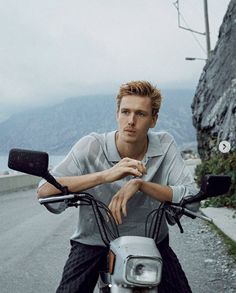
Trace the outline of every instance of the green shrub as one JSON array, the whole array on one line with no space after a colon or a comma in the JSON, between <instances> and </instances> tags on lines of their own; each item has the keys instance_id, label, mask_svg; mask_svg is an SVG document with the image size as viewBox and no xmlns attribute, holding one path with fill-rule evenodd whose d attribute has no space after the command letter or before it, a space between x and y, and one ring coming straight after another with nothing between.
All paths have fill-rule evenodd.
<instances>
[{"instance_id":1,"label":"green shrub","mask_svg":"<svg viewBox=\"0 0 236 293\"><path fill-rule=\"evenodd\" d=\"M202 178L206 174L213 174L218 175L222 174L230 176L232 181L231 187L229 191L226 195L211 198L205 202L204 207L209 206L220 207L224 206L229 207L236 208L236 151L225 154L221 153L213 155L211 159L204 161L196 167L196 172L197 182L199 186Z\"/></svg>"}]
</instances>

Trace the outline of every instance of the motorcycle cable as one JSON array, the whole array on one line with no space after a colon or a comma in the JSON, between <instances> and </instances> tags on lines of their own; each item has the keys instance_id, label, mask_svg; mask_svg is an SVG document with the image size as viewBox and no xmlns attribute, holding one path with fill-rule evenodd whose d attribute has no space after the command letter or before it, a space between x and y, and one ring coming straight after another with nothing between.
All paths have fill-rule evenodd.
<instances>
[{"instance_id":1,"label":"motorcycle cable","mask_svg":"<svg viewBox=\"0 0 236 293\"><path fill-rule=\"evenodd\" d=\"M92 200L93 200L97 203L99 208L105 211L106 215L108 219L109 220L104 219L104 217L100 210L98 208L99 215L100 215L102 220L104 223L104 225L109 232L110 230L112 238L115 239L119 237L119 232L118 227L112 214L110 210L102 201L92 198ZM113 231L113 233L110 229L107 223L109 222Z\"/></svg>"},{"instance_id":2,"label":"motorcycle cable","mask_svg":"<svg viewBox=\"0 0 236 293\"><path fill-rule=\"evenodd\" d=\"M149 213L146 219L145 228L145 236L148 237L155 239L157 239L159 235L160 226L164 211L164 203L161 203L160 206ZM152 217L151 220L149 230L148 227L148 222L150 217ZM161 211L161 215L160 213Z\"/></svg>"},{"instance_id":3,"label":"motorcycle cable","mask_svg":"<svg viewBox=\"0 0 236 293\"><path fill-rule=\"evenodd\" d=\"M98 206L96 202L95 201L91 201L91 203L95 218L99 231L100 235L102 239L102 240L107 247L109 247L109 239L107 235L107 233L104 227L104 225L102 221L101 216L98 210Z\"/></svg>"},{"instance_id":4,"label":"motorcycle cable","mask_svg":"<svg viewBox=\"0 0 236 293\"><path fill-rule=\"evenodd\" d=\"M155 223L152 237L154 240L156 244L159 236L161 224L165 209L165 202L161 204L158 210L158 215L155 220Z\"/></svg>"},{"instance_id":5,"label":"motorcycle cable","mask_svg":"<svg viewBox=\"0 0 236 293\"><path fill-rule=\"evenodd\" d=\"M112 239L113 240L119 237L119 233L116 232L115 228L112 223L111 218L111 216L109 219L109 216L106 212L106 215L107 219L105 219L101 211L102 210L98 210L99 215L101 219L103 227L107 233ZM110 223L111 228L110 228L108 223ZM103 209L102 207L99 209Z\"/></svg>"},{"instance_id":6,"label":"motorcycle cable","mask_svg":"<svg viewBox=\"0 0 236 293\"><path fill-rule=\"evenodd\" d=\"M117 226L115 223L114 217L112 215L110 211L104 203L100 201L95 199L92 195L88 195L88 198L92 207L97 225L102 239L105 245L109 246L110 241L108 235L108 234L114 239L120 236L119 235L119 234ZM110 221L112 228L112 230L109 228L100 209L104 210Z\"/></svg>"},{"instance_id":7,"label":"motorcycle cable","mask_svg":"<svg viewBox=\"0 0 236 293\"><path fill-rule=\"evenodd\" d=\"M152 215L153 214L155 213L157 209L155 209L153 210L147 215L145 223L145 237L150 237L151 232L150 232L152 228L153 221L153 217L151 220L150 226L148 230L148 223L149 219Z\"/></svg>"}]
</instances>

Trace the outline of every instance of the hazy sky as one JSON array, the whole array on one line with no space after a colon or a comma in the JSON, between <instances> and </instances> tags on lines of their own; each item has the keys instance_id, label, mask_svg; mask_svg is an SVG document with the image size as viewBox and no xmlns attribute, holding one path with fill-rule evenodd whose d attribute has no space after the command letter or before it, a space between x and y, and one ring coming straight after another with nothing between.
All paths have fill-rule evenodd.
<instances>
[{"instance_id":1,"label":"hazy sky","mask_svg":"<svg viewBox=\"0 0 236 293\"><path fill-rule=\"evenodd\" d=\"M84 1L78 0L0 0L0 105L39 105L56 102L68 97L92 93L116 92L120 84L127 81L138 79L147 79L162 87L195 87L197 83L204 65L204 61L185 61L186 56L205 58L205 37L196 35L203 49L198 44L194 39L191 33L178 28L177 11L173 4L173 0L91 0ZM191 28L204 32L203 0L180 0L180 8L185 20ZM217 40L219 28L230 0L208 0L209 15L212 49Z\"/></svg>"}]
</instances>

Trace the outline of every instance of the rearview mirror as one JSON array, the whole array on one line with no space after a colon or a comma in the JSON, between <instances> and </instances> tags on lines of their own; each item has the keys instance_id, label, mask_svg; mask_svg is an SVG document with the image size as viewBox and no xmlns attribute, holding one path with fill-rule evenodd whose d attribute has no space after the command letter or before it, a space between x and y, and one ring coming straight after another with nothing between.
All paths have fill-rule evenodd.
<instances>
[{"instance_id":1,"label":"rearview mirror","mask_svg":"<svg viewBox=\"0 0 236 293\"><path fill-rule=\"evenodd\" d=\"M200 189L203 194L207 196L204 197L213 197L227 193L230 187L231 183L231 179L229 176L223 175L205 175L202 179L201 188L202 189Z\"/></svg>"},{"instance_id":2,"label":"rearview mirror","mask_svg":"<svg viewBox=\"0 0 236 293\"><path fill-rule=\"evenodd\" d=\"M8 163L8 167L11 169L25 173L41 177L45 177L45 176L48 172L48 164L49 158L47 153L45 152L21 149L12 149L9 153Z\"/></svg>"},{"instance_id":3,"label":"rearview mirror","mask_svg":"<svg viewBox=\"0 0 236 293\"><path fill-rule=\"evenodd\" d=\"M208 198L209 197L213 197L217 196L222 195L228 192L231 184L231 180L230 176L222 175L214 175L208 174L210 175L205 175L202 179L201 187L199 193L196 193L198 194L192 196L188 196L182 199L181 204L182 205L190 204L196 202L200 202L200 201Z\"/></svg>"}]
</instances>

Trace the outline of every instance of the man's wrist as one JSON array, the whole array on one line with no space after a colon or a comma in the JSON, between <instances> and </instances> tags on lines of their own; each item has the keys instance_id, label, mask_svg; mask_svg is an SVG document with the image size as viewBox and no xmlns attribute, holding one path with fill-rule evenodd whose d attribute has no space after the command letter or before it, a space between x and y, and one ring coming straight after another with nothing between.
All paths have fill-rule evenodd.
<instances>
[{"instance_id":1,"label":"man's wrist","mask_svg":"<svg viewBox=\"0 0 236 293\"><path fill-rule=\"evenodd\" d=\"M99 184L110 183L108 173L109 171L108 170L104 170L104 171L99 172Z\"/></svg>"},{"instance_id":2,"label":"man's wrist","mask_svg":"<svg viewBox=\"0 0 236 293\"><path fill-rule=\"evenodd\" d=\"M133 184L136 184L138 187L138 189L140 192L144 181L142 180L144 179L139 178L135 178L131 180L135 183Z\"/></svg>"}]
</instances>

